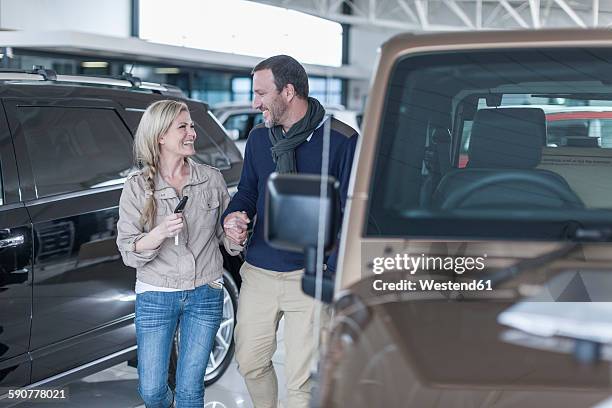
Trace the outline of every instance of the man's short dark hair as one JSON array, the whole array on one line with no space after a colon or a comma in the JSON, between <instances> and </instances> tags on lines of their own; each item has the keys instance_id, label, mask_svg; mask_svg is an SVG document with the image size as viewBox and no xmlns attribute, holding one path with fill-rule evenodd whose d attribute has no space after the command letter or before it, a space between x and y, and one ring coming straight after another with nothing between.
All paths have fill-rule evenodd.
<instances>
[{"instance_id":1,"label":"man's short dark hair","mask_svg":"<svg viewBox=\"0 0 612 408\"><path fill-rule=\"evenodd\" d=\"M286 55L278 55L266 59L257 64L253 69L251 75L260 70L270 69L274 77L275 85L279 93L287 84L292 84L297 95L303 98L307 98L309 93L308 77L304 68L298 61L291 57Z\"/></svg>"}]
</instances>

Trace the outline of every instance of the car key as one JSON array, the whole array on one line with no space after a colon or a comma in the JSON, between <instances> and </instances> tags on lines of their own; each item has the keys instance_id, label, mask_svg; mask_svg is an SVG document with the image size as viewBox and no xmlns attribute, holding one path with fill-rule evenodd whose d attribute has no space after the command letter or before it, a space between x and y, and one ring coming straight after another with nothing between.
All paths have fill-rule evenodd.
<instances>
[{"instance_id":1,"label":"car key","mask_svg":"<svg viewBox=\"0 0 612 408\"><path fill-rule=\"evenodd\" d=\"M185 207L188 197L184 195L174 210L174 213L182 213ZM174 236L175 240L175 245L178 245L178 234Z\"/></svg>"}]
</instances>

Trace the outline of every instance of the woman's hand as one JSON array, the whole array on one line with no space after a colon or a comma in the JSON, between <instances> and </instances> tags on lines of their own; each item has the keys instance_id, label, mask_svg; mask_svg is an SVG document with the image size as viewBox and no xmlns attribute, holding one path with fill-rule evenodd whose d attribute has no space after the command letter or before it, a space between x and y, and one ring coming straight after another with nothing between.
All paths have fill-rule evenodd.
<instances>
[{"instance_id":1,"label":"woman's hand","mask_svg":"<svg viewBox=\"0 0 612 408\"><path fill-rule=\"evenodd\" d=\"M179 234L180 231L183 227L183 213L174 213L165 217L161 223L154 228L151 232L158 236L160 239L160 244L164 239L173 237Z\"/></svg>"},{"instance_id":2,"label":"woman's hand","mask_svg":"<svg viewBox=\"0 0 612 408\"><path fill-rule=\"evenodd\" d=\"M136 242L135 249L137 252L147 250L152 250L157 248L162 244L165 239L176 236L183 227L183 215L179 213L169 215L164 218L163 221L142 238Z\"/></svg>"}]
</instances>

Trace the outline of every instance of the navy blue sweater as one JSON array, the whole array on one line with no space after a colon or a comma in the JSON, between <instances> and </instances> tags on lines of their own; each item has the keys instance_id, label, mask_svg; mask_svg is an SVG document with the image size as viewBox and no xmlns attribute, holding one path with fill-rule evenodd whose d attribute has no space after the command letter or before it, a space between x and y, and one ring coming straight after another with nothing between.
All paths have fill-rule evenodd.
<instances>
[{"instance_id":1,"label":"navy blue sweater","mask_svg":"<svg viewBox=\"0 0 612 408\"><path fill-rule=\"evenodd\" d=\"M246 261L257 267L280 272L296 270L304 267L303 254L274 249L266 243L264 237L265 197L266 185L269 175L274 172L276 166L272 159L270 148L272 147L268 134L268 129L261 124L254 128L250 133L247 140L243 167L237 193L233 197L222 218L221 223L227 214L236 211L245 211L252 222L257 214L254 230L246 249ZM329 174L335 177L340 183L341 204L343 209L346 201L352 163L357 141L357 132L349 126L332 118L330 139ZM296 148L296 164L298 173L321 174L323 136L325 126L320 126L309 139ZM337 249L327 259L328 269L335 272ZM290 222L299 222L299 220L286 220Z\"/></svg>"}]
</instances>

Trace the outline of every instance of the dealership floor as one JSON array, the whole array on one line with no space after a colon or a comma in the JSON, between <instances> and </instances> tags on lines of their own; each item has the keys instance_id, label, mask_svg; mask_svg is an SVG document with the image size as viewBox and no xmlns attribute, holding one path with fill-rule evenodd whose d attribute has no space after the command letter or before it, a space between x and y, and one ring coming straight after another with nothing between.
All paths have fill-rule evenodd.
<instances>
[{"instance_id":1,"label":"dealership floor","mask_svg":"<svg viewBox=\"0 0 612 408\"><path fill-rule=\"evenodd\" d=\"M137 370L124 363L76 381L67 385L69 392L69 402L44 402L44 408L140 408L145 408L143 403L137 392ZM221 379L211 386L206 388L205 397L205 408L253 408L246 387L234 360ZM280 321L278 336L278 348L273 357L273 361L279 380L280 402L284 403L285 395L284 360L284 346L283 337L284 329L283 320ZM42 404L33 404L23 403L15 407L24 408L31 406L36 407Z\"/></svg>"}]
</instances>

